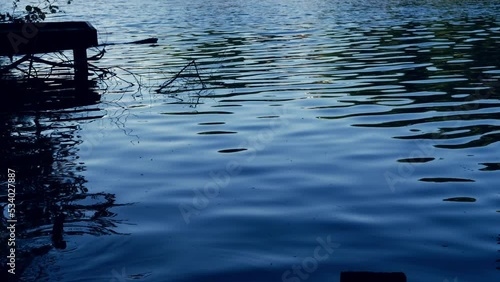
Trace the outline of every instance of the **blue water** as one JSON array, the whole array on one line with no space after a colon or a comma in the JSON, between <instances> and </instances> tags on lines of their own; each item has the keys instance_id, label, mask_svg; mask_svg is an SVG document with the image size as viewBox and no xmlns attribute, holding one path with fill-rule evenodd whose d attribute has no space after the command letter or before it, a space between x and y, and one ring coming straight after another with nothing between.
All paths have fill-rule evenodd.
<instances>
[{"instance_id":1,"label":"blue water","mask_svg":"<svg viewBox=\"0 0 500 282\"><path fill-rule=\"evenodd\" d=\"M23 281L291 281L338 281L341 271L404 272L410 282L479 281L499 281L499 256L500 96L500 5L499 1L302 1L298 0L228 1L95 0L92 5L78 0L63 9L67 13L52 16L52 20L88 20L99 30L99 42L121 43L157 36L158 45L107 45L105 56L94 65L113 68L120 78L132 82L133 86L113 77L98 84L100 103L76 108L3 114L13 130L3 130L7 166L15 166L22 178L21 208L39 213L24 220L20 249L27 251L51 244L50 234L55 214L65 213L64 234L66 249L51 249L42 255L27 255ZM161 95L155 90L194 59L205 87L194 77L183 78ZM40 198L23 197L33 189ZM193 75L197 71L190 66L186 71Z\"/></svg>"}]
</instances>

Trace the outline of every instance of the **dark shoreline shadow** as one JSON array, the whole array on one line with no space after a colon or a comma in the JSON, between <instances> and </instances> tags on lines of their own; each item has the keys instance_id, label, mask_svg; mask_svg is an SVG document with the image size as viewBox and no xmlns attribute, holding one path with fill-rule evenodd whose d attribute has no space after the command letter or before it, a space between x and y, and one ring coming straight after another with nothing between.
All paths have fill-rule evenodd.
<instances>
[{"instance_id":1,"label":"dark shoreline shadow","mask_svg":"<svg viewBox=\"0 0 500 282\"><path fill-rule=\"evenodd\" d=\"M8 277L8 281L50 281L51 274L47 272L51 260L38 260L38 258L66 249L68 242L77 243L77 239L73 236L90 235L98 236L116 234L125 235L115 230L123 221L117 220L112 208L123 205L116 203L114 194L90 191L85 185L87 181L81 173L86 170L85 164L79 160L79 145L83 142L79 135L82 109L91 116L83 119L96 119L102 117L102 113L96 104L99 100L99 95L91 89L84 91L70 88L72 82L62 83L58 89L54 84L32 90L20 82L0 80L0 87L10 84L6 92L1 88L6 101L0 110L0 201L3 213L0 222L0 228L5 231L8 226L6 208L9 199L7 189L8 169L15 170L15 180L16 258L16 275L7 274L8 269L6 255L1 257L0 277ZM1 231L1 254L9 254L7 239ZM38 82L31 80L29 84Z\"/></svg>"},{"instance_id":2,"label":"dark shoreline shadow","mask_svg":"<svg viewBox=\"0 0 500 282\"><path fill-rule=\"evenodd\" d=\"M2 102L0 105L0 111L5 112L33 110L52 110L91 105L95 104L100 101L100 96L96 90L97 82L93 80L89 81L87 85L83 86L76 83L71 79L57 78L34 78L26 79L15 77L5 77L0 75L0 88L2 91Z\"/></svg>"}]
</instances>

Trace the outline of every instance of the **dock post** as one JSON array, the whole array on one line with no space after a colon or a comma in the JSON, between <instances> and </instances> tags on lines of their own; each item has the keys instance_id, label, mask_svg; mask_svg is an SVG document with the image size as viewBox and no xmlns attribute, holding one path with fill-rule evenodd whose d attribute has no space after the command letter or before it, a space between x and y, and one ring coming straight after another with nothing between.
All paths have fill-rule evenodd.
<instances>
[{"instance_id":1,"label":"dock post","mask_svg":"<svg viewBox=\"0 0 500 282\"><path fill-rule=\"evenodd\" d=\"M75 82L77 86L78 87L82 87L83 90L86 85L87 87L88 77L87 51L86 48L76 48L72 51L74 52L75 74Z\"/></svg>"}]
</instances>

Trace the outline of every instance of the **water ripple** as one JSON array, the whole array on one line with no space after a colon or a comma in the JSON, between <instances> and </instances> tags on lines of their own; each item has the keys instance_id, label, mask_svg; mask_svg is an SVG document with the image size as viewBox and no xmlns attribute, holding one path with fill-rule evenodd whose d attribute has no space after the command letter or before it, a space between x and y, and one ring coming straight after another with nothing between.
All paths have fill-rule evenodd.
<instances>
[{"instance_id":1,"label":"water ripple","mask_svg":"<svg viewBox=\"0 0 500 282\"><path fill-rule=\"evenodd\" d=\"M498 149L500 137L500 4L496 1L379 1L265 0L259 1L181 0L95 0L92 5L79 0L68 6L68 14L58 15L55 20L90 20L100 32L99 41L112 43L157 36L157 46L110 45L99 66L119 66L140 75L145 87L124 87L118 83L103 94L97 111L44 114L45 119L16 117L12 135L0 134L9 154L13 142L30 133L33 137L22 144L49 161L71 152L87 167L79 169L91 189L103 190L137 203L113 211L134 225L117 227L132 236L99 239L69 237L68 242L77 245L61 263L64 280L110 281L114 269L132 268L123 278L157 281L280 281L283 272L313 256L318 236L330 236L342 245L309 276L311 281L334 281L339 272L348 269L387 271L404 270L412 281L441 281L456 274L461 281L476 281L478 272L485 281L492 281L499 275L494 265L498 257L498 225L493 224L498 216ZM199 73L205 85L202 95L193 69L170 93L153 94L155 90L192 60L197 61ZM82 128L74 127L84 137L67 137L51 145L59 149L44 156L46 139L57 138L69 122L88 122ZM28 157L24 171L38 170L38 160ZM49 172L69 164L55 161L54 166L41 167ZM50 124L50 130L39 132L37 123ZM186 223L181 207L188 207L190 224ZM129 73L116 70L121 77L133 80ZM58 209L58 202L45 210ZM304 280L292 275L290 281Z\"/></svg>"}]
</instances>

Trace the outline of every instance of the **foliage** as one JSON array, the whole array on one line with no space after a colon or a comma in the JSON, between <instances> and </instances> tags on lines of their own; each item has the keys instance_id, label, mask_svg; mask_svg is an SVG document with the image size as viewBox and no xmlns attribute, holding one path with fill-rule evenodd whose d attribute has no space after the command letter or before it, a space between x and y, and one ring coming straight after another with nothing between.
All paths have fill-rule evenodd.
<instances>
[{"instance_id":1,"label":"foliage","mask_svg":"<svg viewBox=\"0 0 500 282\"><path fill-rule=\"evenodd\" d=\"M12 0L12 10L9 12L0 12L0 22L24 23L25 22L40 22L44 20L48 14L61 12L60 8L58 4L58 0L38 0L38 3L26 5L23 10L19 11L20 10L21 0ZM66 4L70 4L73 0L65 0Z\"/></svg>"}]
</instances>

